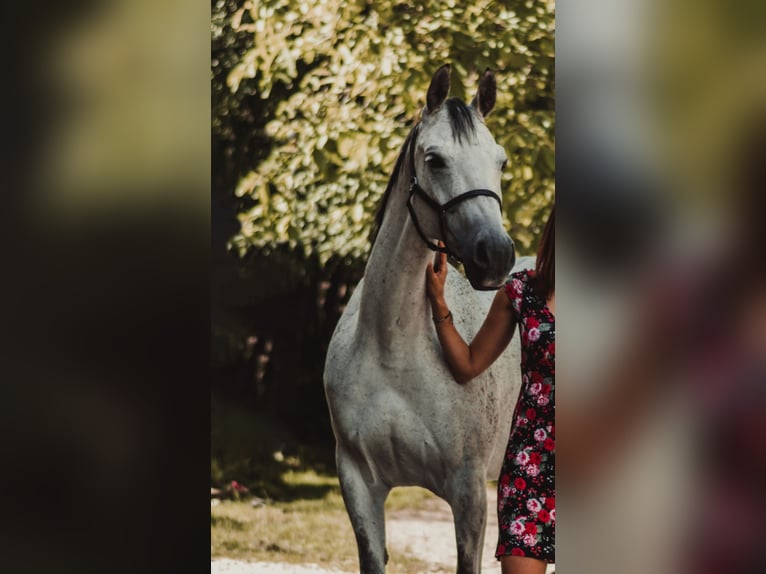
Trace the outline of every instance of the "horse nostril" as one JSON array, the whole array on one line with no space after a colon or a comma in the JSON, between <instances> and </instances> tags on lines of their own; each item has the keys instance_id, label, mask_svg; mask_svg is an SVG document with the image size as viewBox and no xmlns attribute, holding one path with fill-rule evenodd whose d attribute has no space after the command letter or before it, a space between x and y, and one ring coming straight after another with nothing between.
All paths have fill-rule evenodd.
<instances>
[{"instance_id":1,"label":"horse nostril","mask_svg":"<svg viewBox=\"0 0 766 574\"><path fill-rule=\"evenodd\" d=\"M476 265L482 268L485 268L489 266L490 260L489 252L486 241L482 239L476 242L474 253L474 261Z\"/></svg>"}]
</instances>

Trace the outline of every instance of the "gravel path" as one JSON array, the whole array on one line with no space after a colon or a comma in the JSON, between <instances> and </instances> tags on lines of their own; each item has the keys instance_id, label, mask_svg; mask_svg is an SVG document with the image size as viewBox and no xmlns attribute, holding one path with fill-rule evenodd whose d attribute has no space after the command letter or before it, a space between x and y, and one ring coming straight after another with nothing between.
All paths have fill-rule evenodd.
<instances>
[{"instance_id":1,"label":"gravel path","mask_svg":"<svg viewBox=\"0 0 766 574\"><path fill-rule=\"evenodd\" d=\"M426 509L417 511L403 511L391 514L387 519L387 543L432 565L430 573L451 574L455 572L457 556L453 518L449 505L441 499L434 499ZM488 488L487 493L488 512L482 559L482 572L490 574L500 573L499 564L494 557L497 532L497 518L496 514L497 494L495 488Z\"/></svg>"},{"instance_id":2,"label":"gravel path","mask_svg":"<svg viewBox=\"0 0 766 574\"><path fill-rule=\"evenodd\" d=\"M451 574L455 572L457 558L453 519L448 503L436 498L424 510L412 511L401 511L389 514L386 519L387 543L391 548L396 548L431 564L428 574ZM260 562L249 562L226 559L213 559L211 563L211 574L344 574L342 570L328 569L312 564L297 565ZM497 500L495 489L489 488L488 493L488 517L483 550L482 572L486 574L500 574L499 564L494 557L497 528L496 504ZM553 572L552 565L547 572Z\"/></svg>"}]
</instances>

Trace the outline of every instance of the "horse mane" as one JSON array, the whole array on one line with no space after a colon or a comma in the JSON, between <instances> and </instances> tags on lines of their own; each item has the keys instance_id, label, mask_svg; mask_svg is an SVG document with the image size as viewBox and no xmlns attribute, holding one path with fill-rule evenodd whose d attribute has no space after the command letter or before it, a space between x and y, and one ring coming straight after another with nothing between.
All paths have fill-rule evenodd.
<instances>
[{"instance_id":1,"label":"horse mane","mask_svg":"<svg viewBox=\"0 0 766 574\"><path fill-rule=\"evenodd\" d=\"M374 244L383 221L384 216L386 209L388 200L392 190L399 176L403 163L404 158L415 130L414 127L407 136L402 146L393 171L390 177L385 191L379 203L372 228L370 234L370 245Z\"/></svg>"},{"instance_id":2,"label":"horse mane","mask_svg":"<svg viewBox=\"0 0 766 574\"><path fill-rule=\"evenodd\" d=\"M475 133L475 111L458 98L454 97L446 100L445 104L451 125L453 139L462 143L462 138ZM393 171L390 177L385 191L379 203L370 235L370 245L374 244L383 221L389 197L402 169L403 161L418 123L411 129L402 146Z\"/></svg>"}]
</instances>

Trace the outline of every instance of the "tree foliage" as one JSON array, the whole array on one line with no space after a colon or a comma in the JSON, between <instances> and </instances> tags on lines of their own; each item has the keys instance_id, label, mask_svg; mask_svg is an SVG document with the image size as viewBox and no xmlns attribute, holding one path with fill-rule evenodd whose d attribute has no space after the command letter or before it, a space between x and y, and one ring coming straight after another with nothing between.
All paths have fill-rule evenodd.
<instances>
[{"instance_id":1,"label":"tree foliage","mask_svg":"<svg viewBox=\"0 0 766 574\"><path fill-rule=\"evenodd\" d=\"M369 252L368 235L372 218L406 134L419 115L431 75L441 63L451 62L453 70L452 94L469 101L485 67L495 70L498 81L498 103L486 122L500 144L505 147L510 159L502 187L509 230L523 253L533 250L554 194L554 5L552 0L517 2L478 1L469 5L452 0L430 0L414 5L405 2L375 3L365 0L270 0L236 3L219 0L214 9L213 27L214 137L223 142L223 154L236 178L240 230L230 243L240 255L254 250L265 254L280 244L326 261L334 255L362 258Z\"/></svg>"}]
</instances>

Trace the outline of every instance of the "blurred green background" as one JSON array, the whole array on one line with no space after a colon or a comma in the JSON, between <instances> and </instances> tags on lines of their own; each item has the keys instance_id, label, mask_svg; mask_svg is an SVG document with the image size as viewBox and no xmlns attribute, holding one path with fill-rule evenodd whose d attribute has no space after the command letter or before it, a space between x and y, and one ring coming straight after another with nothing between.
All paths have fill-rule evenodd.
<instances>
[{"instance_id":1,"label":"blurred green background","mask_svg":"<svg viewBox=\"0 0 766 574\"><path fill-rule=\"evenodd\" d=\"M327 0L313 2L290 0L247 2L220 0L212 5L212 221L213 243L212 310L212 486L223 486L237 479L259 496L280 498L282 471L303 466L333 472L333 441L321 378L326 348L338 317L364 269L372 219L405 136L419 116L432 73L444 62L452 64L452 94L470 102L484 68L494 69L498 82L498 103L486 123L511 159L502 183L506 224L521 254L532 254L554 195L554 5L552 1L458 3L453 0L412 3Z\"/></svg>"}]
</instances>

